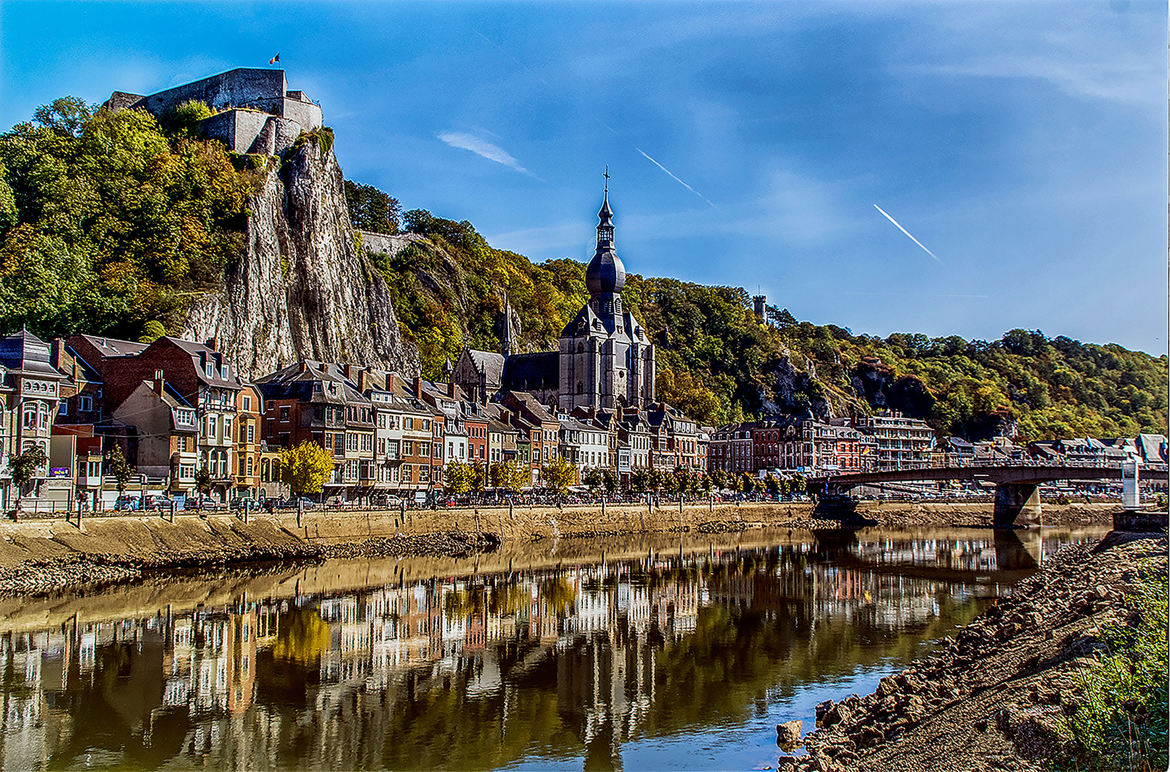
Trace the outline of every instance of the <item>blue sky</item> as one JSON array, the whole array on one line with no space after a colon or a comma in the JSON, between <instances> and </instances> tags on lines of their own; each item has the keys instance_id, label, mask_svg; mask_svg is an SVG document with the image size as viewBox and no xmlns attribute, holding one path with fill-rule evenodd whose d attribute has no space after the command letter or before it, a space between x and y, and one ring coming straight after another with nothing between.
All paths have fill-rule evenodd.
<instances>
[{"instance_id":1,"label":"blue sky","mask_svg":"<svg viewBox=\"0 0 1170 772\"><path fill-rule=\"evenodd\" d=\"M346 177L382 188L410 207L473 223L494 245L540 259L590 257L604 165L609 163L618 250L631 272L757 289L801 318L881 335L899 331L993 339L1015 326L1165 353L1167 322L1167 12L1165 2L1080 2L600 3L19 3L0 5L0 122L5 128L30 117L35 107L65 94L99 102L113 90L147 93L238 66L263 66L279 51L290 84L321 103ZM874 207L878 205L935 255L926 253Z\"/></svg>"}]
</instances>

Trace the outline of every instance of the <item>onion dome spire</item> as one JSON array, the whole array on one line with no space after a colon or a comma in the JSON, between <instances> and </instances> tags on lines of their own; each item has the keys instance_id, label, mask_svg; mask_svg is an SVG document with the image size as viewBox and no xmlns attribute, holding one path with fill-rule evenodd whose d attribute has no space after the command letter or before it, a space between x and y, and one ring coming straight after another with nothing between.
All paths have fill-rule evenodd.
<instances>
[{"instance_id":1,"label":"onion dome spire","mask_svg":"<svg viewBox=\"0 0 1170 772\"><path fill-rule=\"evenodd\" d=\"M606 180L602 207L598 215L597 237L596 252L586 269L586 283L591 294L595 295L605 293L620 293L625 283L625 273L624 266L614 249L614 236L613 213L608 200L608 165L604 175Z\"/></svg>"}]
</instances>

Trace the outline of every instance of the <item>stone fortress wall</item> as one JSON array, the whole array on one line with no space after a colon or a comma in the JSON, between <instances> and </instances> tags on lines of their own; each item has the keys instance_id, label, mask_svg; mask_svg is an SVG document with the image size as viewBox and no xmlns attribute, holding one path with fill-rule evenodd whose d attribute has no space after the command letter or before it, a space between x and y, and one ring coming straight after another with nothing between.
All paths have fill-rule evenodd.
<instances>
[{"instance_id":1,"label":"stone fortress wall","mask_svg":"<svg viewBox=\"0 0 1170 772\"><path fill-rule=\"evenodd\" d=\"M323 121L322 109L301 91L288 91L284 70L247 68L240 68L145 96L115 92L105 105L112 110L135 108L144 109L156 116L165 115L187 101L201 101L220 112L202 122L201 129L204 136L222 141L234 152L242 153L277 154L291 145L302 131L311 131L321 128Z\"/></svg>"}]
</instances>

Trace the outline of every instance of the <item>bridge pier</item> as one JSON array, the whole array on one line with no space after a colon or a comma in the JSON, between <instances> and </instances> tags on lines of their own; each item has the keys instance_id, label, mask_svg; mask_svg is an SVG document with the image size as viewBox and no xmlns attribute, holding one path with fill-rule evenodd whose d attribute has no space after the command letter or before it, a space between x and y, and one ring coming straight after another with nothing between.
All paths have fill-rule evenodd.
<instances>
[{"instance_id":1,"label":"bridge pier","mask_svg":"<svg viewBox=\"0 0 1170 772\"><path fill-rule=\"evenodd\" d=\"M993 515L993 525L997 527L1009 527L1015 525L1038 525L1041 521L1041 504L1038 483L1010 483L1002 482L996 485Z\"/></svg>"}]
</instances>

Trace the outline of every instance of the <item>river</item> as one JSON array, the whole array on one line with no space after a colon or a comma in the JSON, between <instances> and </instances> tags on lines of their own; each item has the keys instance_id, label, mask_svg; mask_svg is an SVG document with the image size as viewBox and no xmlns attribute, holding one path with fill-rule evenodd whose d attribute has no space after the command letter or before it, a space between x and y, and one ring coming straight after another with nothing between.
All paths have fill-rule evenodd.
<instances>
[{"instance_id":1,"label":"river","mask_svg":"<svg viewBox=\"0 0 1170 772\"><path fill-rule=\"evenodd\" d=\"M868 691L1036 569L1044 557L1068 543L1100 539L1106 527L999 532L981 529L836 532L751 531L740 534L656 536L623 541L568 539L506 544L500 552L460 560L428 558L333 561L312 565L277 565L205 574L159 574L132 585L23 601L0 601L0 765L4 769L95 767L574 769L762 769L776 763L775 724L796 718L811 730L816 702Z\"/></svg>"}]
</instances>

